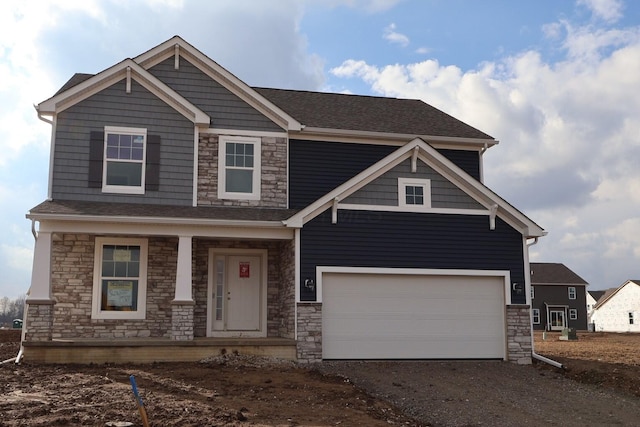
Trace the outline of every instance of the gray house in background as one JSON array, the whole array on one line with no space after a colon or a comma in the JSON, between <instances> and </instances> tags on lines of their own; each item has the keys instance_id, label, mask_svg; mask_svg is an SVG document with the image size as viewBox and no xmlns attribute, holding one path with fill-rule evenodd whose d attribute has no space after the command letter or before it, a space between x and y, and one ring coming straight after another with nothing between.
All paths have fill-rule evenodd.
<instances>
[{"instance_id":1,"label":"gray house in background","mask_svg":"<svg viewBox=\"0 0 640 427\"><path fill-rule=\"evenodd\" d=\"M531 272L531 301L533 324L535 330L561 331L565 328L573 328L577 330L587 330L587 303L586 290L587 282L563 264L559 263L532 263L530 264Z\"/></svg>"}]
</instances>

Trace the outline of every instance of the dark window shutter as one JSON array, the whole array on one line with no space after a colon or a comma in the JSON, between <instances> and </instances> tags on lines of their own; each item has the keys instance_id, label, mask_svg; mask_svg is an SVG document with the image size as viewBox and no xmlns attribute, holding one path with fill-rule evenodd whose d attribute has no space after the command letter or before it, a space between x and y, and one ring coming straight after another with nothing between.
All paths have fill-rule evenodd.
<instances>
[{"instance_id":1,"label":"dark window shutter","mask_svg":"<svg viewBox=\"0 0 640 427\"><path fill-rule=\"evenodd\" d=\"M160 143L161 139L159 135L148 135L147 138L146 159L145 186L145 191L159 191L160 163Z\"/></svg>"},{"instance_id":2,"label":"dark window shutter","mask_svg":"<svg viewBox=\"0 0 640 427\"><path fill-rule=\"evenodd\" d=\"M93 188L101 188L102 186L103 165L104 145L104 133L101 131L91 131L90 134L89 167L88 182L88 187Z\"/></svg>"}]
</instances>

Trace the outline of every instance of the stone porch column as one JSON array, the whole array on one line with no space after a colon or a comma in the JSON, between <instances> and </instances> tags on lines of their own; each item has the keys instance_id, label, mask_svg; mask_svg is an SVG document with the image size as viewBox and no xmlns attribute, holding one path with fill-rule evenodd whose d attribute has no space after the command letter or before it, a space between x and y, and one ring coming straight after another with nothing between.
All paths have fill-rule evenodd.
<instances>
[{"instance_id":1,"label":"stone porch column","mask_svg":"<svg viewBox=\"0 0 640 427\"><path fill-rule=\"evenodd\" d=\"M522 364L532 364L532 352L533 348L532 343L533 338L531 334L531 322L530 305L513 304L506 307L507 319L507 332L508 360L513 363Z\"/></svg>"},{"instance_id":2,"label":"stone porch column","mask_svg":"<svg viewBox=\"0 0 640 427\"><path fill-rule=\"evenodd\" d=\"M51 332L54 300L51 295L51 263L52 241L52 233L42 231L38 233L35 245L32 272L31 286L26 300L27 308L27 313L25 321L25 326L27 333L26 340L31 341L51 341Z\"/></svg>"},{"instance_id":3,"label":"stone porch column","mask_svg":"<svg viewBox=\"0 0 640 427\"><path fill-rule=\"evenodd\" d=\"M176 340L193 340L194 334L194 314L195 302L192 296L192 236L179 236L177 268L175 292L175 296L172 302L172 322L171 339Z\"/></svg>"}]
</instances>

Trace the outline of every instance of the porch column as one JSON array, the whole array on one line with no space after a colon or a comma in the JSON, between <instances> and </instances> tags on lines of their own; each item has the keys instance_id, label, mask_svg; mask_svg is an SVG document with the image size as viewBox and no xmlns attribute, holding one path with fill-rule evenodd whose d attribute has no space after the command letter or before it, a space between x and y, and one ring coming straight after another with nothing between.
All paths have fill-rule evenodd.
<instances>
[{"instance_id":1,"label":"porch column","mask_svg":"<svg viewBox=\"0 0 640 427\"><path fill-rule=\"evenodd\" d=\"M194 334L194 310L195 302L192 296L192 236L179 236L177 268L176 276L175 295L172 305L172 320L171 339L176 340L193 340Z\"/></svg>"},{"instance_id":2,"label":"porch column","mask_svg":"<svg viewBox=\"0 0 640 427\"><path fill-rule=\"evenodd\" d=\"M23 319L27 333L26 339L30 341L47 341L51 340L51 332L53 308L55 301L51 295L51 274L52 232L38 232L38 235L35 244L31 283L29 293L25 302L27 305L27 310L26 319Z\"/></svg>"}]
</instances>

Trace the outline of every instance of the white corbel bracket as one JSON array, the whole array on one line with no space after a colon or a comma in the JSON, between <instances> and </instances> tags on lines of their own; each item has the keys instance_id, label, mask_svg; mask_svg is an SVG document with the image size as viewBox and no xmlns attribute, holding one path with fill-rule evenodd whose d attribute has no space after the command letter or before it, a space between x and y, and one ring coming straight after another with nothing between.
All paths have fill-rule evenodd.
<instances>
[{"instance_id":1,"label":"white corbel bracket","mask_svg":"<svg viewBox=\"0 0 640 427\"><path fill-rule=\"evenodd\" d=\"M490 230L495 230L495 221L497 213L498 207L498 206L499 205L495 204L490 207Z\"/></svg>"},{"instance_id":2,"label":"white corbel bracket","mask_svg":"<svg viewBox=\"0 0 640 427\"><path fill-rule=\"evenodd\" d=\"M419 147L417 145L413 150L411 162L411 171L412 173L416 173L417 171L417 159L419 151Z\"/></svg>"},{"instance_id":3,"label":"white corbel bracket","mask_svg":"<svg viewBox=\"0 0 640 427\"><path fill-rule=\"evenodd\" d=\"M179 69L179 44L175 44L174 51L174 69L177 70Z\"/></svg>"},{"instance_id":4,"label":"white corbel bracket","mask_svg":"<svg viewBox=\"0 0 640 427\"><path fill-rule=\"evenodd\" d=\"M340 199L337 196L335 199L334 197L332 208L332 224L336 224L337 222L337 218L338 204Z\"/></svg>"},{"instance_id":5,"label":"white corbel bracket","mask_svg":"<svg viewBox=\"0 0 640 427\"><path fill-rule=\"evenodd\" d=\"M126 70L126 93L129 94L131 93L131 67L127 67Z\"/></svg>"}]
</instances>

